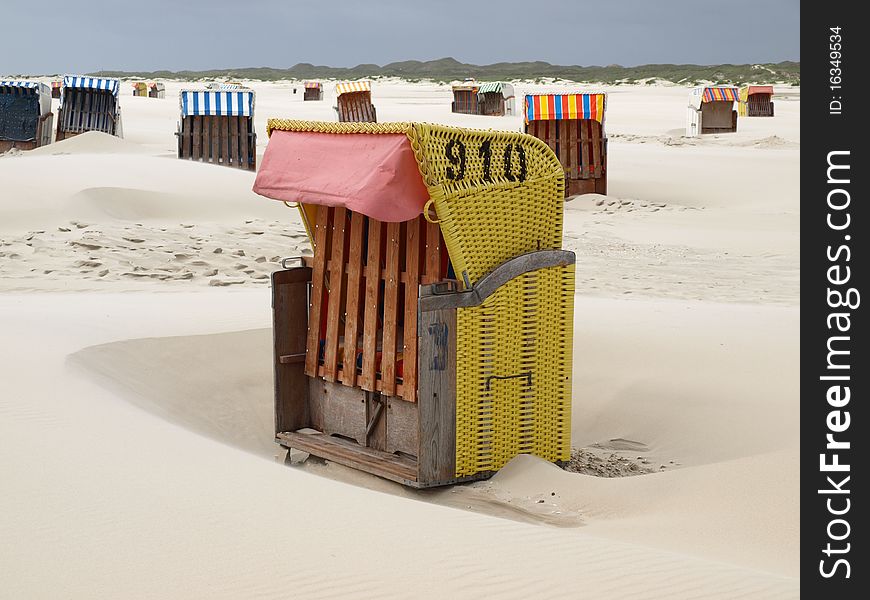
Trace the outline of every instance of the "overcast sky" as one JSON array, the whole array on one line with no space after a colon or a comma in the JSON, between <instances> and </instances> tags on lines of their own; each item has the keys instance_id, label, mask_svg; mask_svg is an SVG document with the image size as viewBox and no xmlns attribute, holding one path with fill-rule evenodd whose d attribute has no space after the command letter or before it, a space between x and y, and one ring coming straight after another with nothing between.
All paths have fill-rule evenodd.
<instances>
[{"instance_id":1,"label":"overcast sky","mask_svg":"<svg viewBox=\"0 0 870 600\"><path fill-rule=\"evenodd\" d=\"M799 60L799 0L546 0L304 0L0 0L4 52L0 53L0 73L46 74L100 70L172 70L262 66L287 67L302 62L333 66L352 66L362 63L382 64L407 59L427 60L451 56L463 62L483 64L506 61L542 60L561 65L634 65L652 63L748 63Z\"/></svg>"}]
</instances>

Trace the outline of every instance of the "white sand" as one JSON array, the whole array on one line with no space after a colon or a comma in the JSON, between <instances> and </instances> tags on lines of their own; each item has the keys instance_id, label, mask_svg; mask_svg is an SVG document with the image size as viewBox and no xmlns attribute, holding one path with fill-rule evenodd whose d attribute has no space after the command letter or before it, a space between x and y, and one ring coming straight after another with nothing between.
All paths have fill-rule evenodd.
<instances>
[{"instance_id":1,"label":"white sand","mask_svg":"<svg viewBox=\"0 0 870 600\"><path fill-rule=\"evenodd\" d=\"M490 481L419 493L330 463L284 467L272 437L268 274L278 258L303 253L307 245L295 212L250 192L254 174L174 160L178 83L168 82L166 101L123 96L125 141L92 133L33 152L0 155L0 567L4 573L2 598L342 597L789 598L798 597L798 530L799 89L777 88L775 119L740 119L738 134L681 140L686 92L682 88L644 86L611 88L608 110L610 197L580 197L567 204L565 245L578 253L575 346L573 445L603 459L632 461L653 473L613 479L568 473L533 457L519 457ZM393 82L375 84L375 101L381 121L408 119L517 130L520 117L492 118L450 114L448 87ZM331 85L324 103L304 103L288 84L256 84L259 152L266 148L265 119L270 116L333 119Z\"/></svg>"}]
</instances>

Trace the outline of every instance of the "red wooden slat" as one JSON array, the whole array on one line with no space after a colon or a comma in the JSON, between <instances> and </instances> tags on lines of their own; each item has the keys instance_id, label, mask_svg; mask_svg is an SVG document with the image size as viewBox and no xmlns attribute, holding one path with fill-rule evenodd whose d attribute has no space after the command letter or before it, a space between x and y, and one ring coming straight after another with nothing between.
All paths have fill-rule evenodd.
<instances>
[{"instance_id":1,"label":"red wooden slat","mask_svg":"<svg viewBox=\"0 0 870 600\"><path fill-rule=\"evenodd\" d=\"M420 253L422 240L421 233L421 221L424 217L419 217L407 223L406 244L404 332L403 369L403 396L406 401L416 402L417 378L417 310L420 270Z\"/></svg>"},{"instance_id":2,"label":"red wooden slat","mask_svg":"<svg viewBox=\"0 0 870 600\"><path fill-rule=\"evenodd\" d=\"M341 323L341 308L344 282L346 209L338 206L334 211L332 228L330 234L332 238L332 249L329 270L329 295L324 356L325 380L335 382L338 356L339 334Z\"/></svg>"},{"instance_id":3,"label":"red wooden slat","mask_svg":"<svg viewBox=\"0 0 870 600\"><path fill-rule=\"evenodd\" d=\"M425 221L425 226L426 244L425 249L424 272L422 279L423 283L427 284L436 283L442 279L440 270L441 262L440 258L441 250L441 232L438 224Z\"/></svg>"},{"instance_id":4,"label":"red wooden slat","mask_svg":"<svg viewBox=\"0 0 870 600\"><path fill-rule=\"evenodd\" d=\"M388 223L386 230L386 270L387 276L385 280L383 337L382 348L381 378L385 395L393 396L395 392L396 366L396 350L397 338L399 270L401 223Z\"/></svg>"},{"instance_id":5,"label":"red wooden slat","mask_svg":"<svg viewBox=\"0 0 870 600\"><path fill-rule=\"evenodd\" d=\"M317 212L314 235L315 244L314 261L312 276L312 285L309 309L308 332L306 348L305 374L311 376L316 376L319 356L319 337L323 299L327 241L329 226L329 214L332 210L325 206L319 206Z\"/></svg>"},{"instance_id":6,"label":"red wooden slat","mask_svg":"<svg viewBox=\"0 0 870 600\"><path fill-rule=\"evenodd\" d=\"M364 217L361 213L353 212L351 219L351 228L348 251L346 320L344 338L344 354L342 376L342 384L353 387L356 385L356 358L357 340L359 332L359 302L361 285Z\"/></svg>"},{"instance_id":7,"label":"red wooden slat","mask_svg":"<svg viewBox=\"0 0 870 600\"><path fill-rule=\"evenodd\" d=\"M376 391L376 359L378 331L378 307L381 276L381 240L382 222L369 218L368 252L366 270L366 286L364 310L363 351L362 373L359 379L359 386L369 391Z\"/></svg>"}]
</instances>

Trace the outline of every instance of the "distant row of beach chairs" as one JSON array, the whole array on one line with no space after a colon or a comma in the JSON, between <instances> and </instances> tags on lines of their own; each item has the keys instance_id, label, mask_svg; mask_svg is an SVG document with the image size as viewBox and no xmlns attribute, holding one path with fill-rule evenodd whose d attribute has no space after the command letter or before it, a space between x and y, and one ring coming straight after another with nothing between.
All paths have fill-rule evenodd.
<instances>
[{"instance_id":1,"label":"distant row of beach chairs","mask_svg":"<svg viewBox=\"0 0 870 600\"><path fill-rule=\"evenodd\" d=\"M123 130L119 98L121 83L119 79L68 75L51 85L30 81L0 81L0 154L12 148L27 150L51 143L54 124L50 98L60 98L55 137L57 142L90 130L123 137ZM607 95L603 92L528 94L523 99L524 131L547 143L562 163L566 178L566 194L607 193L607 140L604 127ZM179 158L256 171L256 134L253 124L255 92L239 83L227 82L179 90L180 117L177 132ZM738 116L773 116L773 86L699 86L690 90L685 135L692 137L703 134L736 132ZM452 112L477 115L502 116L515 114L515 89L510 83L466 81L453 86ZM377 113L372 101L372 87L369 81L339 82L335 88L337 118L339 122L377 122ZM165 98L165 86L161 83L133 82L133 96ZM304 101L323 101L323 84L315 80L302 83Z\"/></svg>"}]
</instances>

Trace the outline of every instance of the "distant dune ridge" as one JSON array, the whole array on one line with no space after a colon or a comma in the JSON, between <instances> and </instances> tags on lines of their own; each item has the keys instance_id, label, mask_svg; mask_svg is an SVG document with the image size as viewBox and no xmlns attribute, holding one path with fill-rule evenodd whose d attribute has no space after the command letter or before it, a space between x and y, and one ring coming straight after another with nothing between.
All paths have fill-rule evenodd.
<instances>
[{"instance_id":1,"label":"distant dune ridge","mask_svg":"<svg viewBox=\"0 0 870 600\"><path fill-rule=\"evenodd\" d=\"M707 81L736 84L743 83L780 83L795 84L800 82L800 63L788 61L776 63L703 65L687 64L650 64L626 67L619 65L596 66L556 65L541 61L517 62L503 62L486 65L463 63L451 57L428 61L409 60L382 65L362 64L352 67L334 67L299 63L289 68L258 67L230 68L195 71L167 71L135 72L115 70L105 70L90 74L102 76L177 79L239 78L266 81L318 78L331 79L354 79L364 77L399 77L407 79L426 79L440 81L460 80L469 77L485 80L526 80L559 79L578 82L627 83L655 80L689 84Z\"/></svg>"}]
</instances>

